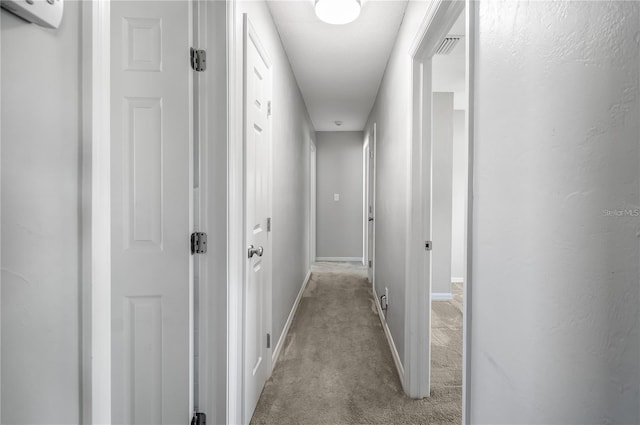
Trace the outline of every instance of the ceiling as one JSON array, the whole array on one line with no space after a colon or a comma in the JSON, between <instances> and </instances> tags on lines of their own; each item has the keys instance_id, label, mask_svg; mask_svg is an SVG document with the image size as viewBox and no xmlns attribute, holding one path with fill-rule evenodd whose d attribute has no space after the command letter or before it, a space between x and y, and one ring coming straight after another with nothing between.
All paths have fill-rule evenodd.
<instances>
[{"instance_id":1,"label":"ceiling","mask_svg":"<svg viewBox=\"0 0 640 425\"><path fill-rule=\"evenodd\" d=\"M276 0L266 0L271 12L316 131L359 131L363 129L374 102L408 2L404 0L383 1L379 0L364 0L360 17L352 23L344 25L331 25L320 21L315 15L313 0L288 1ZM342 121L343 125L337 126L334 121Z\"/></svg>"}]
</instances>

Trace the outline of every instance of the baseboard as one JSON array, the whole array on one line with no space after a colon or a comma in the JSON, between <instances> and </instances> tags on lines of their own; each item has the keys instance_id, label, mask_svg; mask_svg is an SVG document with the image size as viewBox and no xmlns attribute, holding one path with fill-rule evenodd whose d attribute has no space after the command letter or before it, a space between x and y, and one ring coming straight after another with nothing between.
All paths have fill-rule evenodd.
<instances>
[{"instance_id":1,"label":"baseboard","mask_svg":"<svg viewBox=\"0 0 640 425\"><path fill-rule=\"evenodd\" d=\"M318 262L358 262L362 263L363 260L362 257L317 257L316 260Z\"/></svg>"},{"instance_id":2,"label":"baseboard","mask_svg":"<svg viewBox=\"0 0 640 425\"><path fill-rule=\"evenodd\" d=\"M460 277L452 277L451 280L452 283L464 283L464 278Z\"/></svg>"},{"instance_id":3,"label":"baseboard","mask_svg":"<svg viewBox=\"0 0 640 425\"><path fill-rule=\"evenodd\" d=\"M431 301L448 301L453 299L452 293L432 293L431 296Z\"/></svg>"},{"instance_id":4,"label":"baseboard","mask_svg":"<svg viewBox=\"0 0 640 425\"><path fill-rule=\"evenodd\" d=\"M299 304L301 299L310 279L311 275L311 271L309 270L300 289L286 322L278 341L273 351L272 356L272 371L275 367L276 363L283 348L285 340L291 325Z\"/></svg>"},{"instance_id":5,"label":"baseboard","mask_svg":"<svg viewBox=\"0 0 640 425\"><path fill-rule=\"evenodd\" d=\"M403 366L398 352L392 336L387 324L377 293L374 286L373 291L374 298L381 323L386 337L391 350L395 365L403 388L405 387L405 375Z\"/></svg>"}]
</instances>

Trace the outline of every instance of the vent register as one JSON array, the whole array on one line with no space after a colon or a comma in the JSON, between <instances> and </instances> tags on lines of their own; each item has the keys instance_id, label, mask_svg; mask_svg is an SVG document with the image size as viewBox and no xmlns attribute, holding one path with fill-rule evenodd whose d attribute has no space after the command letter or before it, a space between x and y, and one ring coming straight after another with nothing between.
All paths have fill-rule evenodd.
<instances>
[{"instance_id":1,"label":"vent register","mask_svg":"<svg viewBox=\"0 0 640 425\"><path fill-rule=\"evenodd\" d=\"M447 35L441 43L436 50L435 54L442 55L446 55L450 54L458 43L463 37L459 35Z\"/></svg>"}]
</instances>

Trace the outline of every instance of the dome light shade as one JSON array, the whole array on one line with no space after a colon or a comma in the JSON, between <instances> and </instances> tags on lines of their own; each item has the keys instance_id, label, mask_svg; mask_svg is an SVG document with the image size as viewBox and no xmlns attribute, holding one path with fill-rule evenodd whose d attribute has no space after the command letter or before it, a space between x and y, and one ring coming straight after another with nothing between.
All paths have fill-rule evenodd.
<instances>
[{"instance_id":1,"label":"dome light shade","mask_svg":"<svg viewBox=\"0 0 640 425\"><path fill-rule=\"evenodd\" d=\"M316 0L315 5L315 12L319 19L329 24L340 25L352 22L358 18L361 10L361 4L360 0Z\"/></svg>"}]
</instances>

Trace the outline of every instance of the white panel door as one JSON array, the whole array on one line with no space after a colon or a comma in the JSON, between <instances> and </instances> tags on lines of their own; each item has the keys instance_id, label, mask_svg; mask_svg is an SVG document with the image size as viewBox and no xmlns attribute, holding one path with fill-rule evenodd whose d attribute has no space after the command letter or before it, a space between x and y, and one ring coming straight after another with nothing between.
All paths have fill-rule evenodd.
<instances>
[{"instance_id":1,"label":"white panel door","mask_svg":"<svg viewBox=\"0 0 640 425\"><path fill-rule=\"evenodd\" d=\"M141 424L189 424L191 413L190 317L191 259L189 241L191 225L191 207L192 79L189 59L191 35L191 1L111 1L111 51L112 239L112 423Z\"/></svg>"},{"instance_id":2,"label":"white panel door","mask_svg":"<svg viewBox=\"0 0 640 425\"><path fill-rule=\"evenodd\" d=\"M249 422L271 369L271 351L267 343L267 334L270 330L271 282L271 259L270 238L267 228L270 206L270 171L271 145L270 113L271 77L268 59L252 26L245 15L244 100L245 119L244 128L245 133L246 199L246 218L247 260L245 290L244 390L244 423Z\"/></svg>"}]
</instances>

